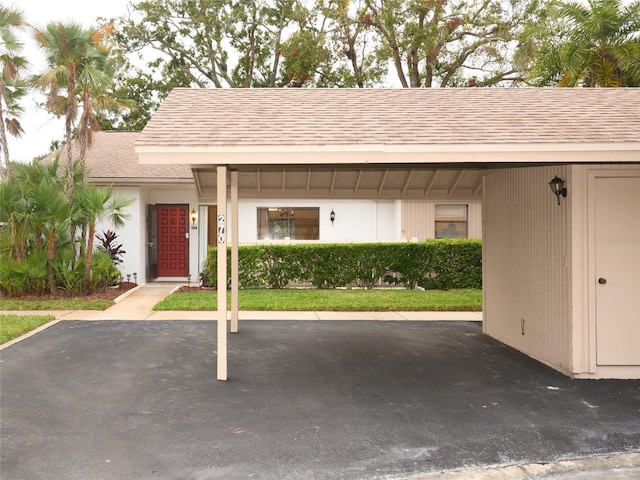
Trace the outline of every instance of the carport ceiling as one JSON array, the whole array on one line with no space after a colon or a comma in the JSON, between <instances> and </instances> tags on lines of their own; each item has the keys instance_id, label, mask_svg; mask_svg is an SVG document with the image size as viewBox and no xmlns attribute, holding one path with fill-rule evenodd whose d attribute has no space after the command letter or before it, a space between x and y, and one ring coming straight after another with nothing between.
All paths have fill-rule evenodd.
<instances>
[{"instance_id":1,"label":"carport ceiling","mask_svg":"<svg viewBox=\"0 0 640 480\"><path fill-rule=\"evenodd\" d=\"M483 170L474 165L467 168L454 167L426 168L419 166L398 167L394 166L371 168L336 166L335 167L311 168L302 166L286 167L245 167L238 170L238 194L240 198L331 198L356 199L360 198L415 199L428 197L433 198L475 198L481 195ZM192 169L200 200L215 199L217 175L214 168L193 167Z\"/></svg>"}]
</instances>

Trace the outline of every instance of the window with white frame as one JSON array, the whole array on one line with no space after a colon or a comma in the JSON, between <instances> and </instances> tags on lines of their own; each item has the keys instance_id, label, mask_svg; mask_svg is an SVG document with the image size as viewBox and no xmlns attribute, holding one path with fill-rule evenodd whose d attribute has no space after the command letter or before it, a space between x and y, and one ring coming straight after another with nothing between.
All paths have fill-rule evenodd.
<instances>
[{"instance_id":1,"label":"window with white frame","mask_svg":"<svg viewBox=\"0 0 640 480\"><path fill-rule=\"evenodd\" d=\"M468 238L468 205L464 204L435 204L435 239L446 238Z\"/></svg>"},{"instance_id":2,"label":"window with white frame","mask_svg":"<svg viewBox=\"0 0 640 480\"><path fill-rule=\"evenodd\" d=\"M319 207L257 207L257 223L258 239L263 240L283 240L287 238L294 240L319 240Z\"/></svg>"}]
</instances>

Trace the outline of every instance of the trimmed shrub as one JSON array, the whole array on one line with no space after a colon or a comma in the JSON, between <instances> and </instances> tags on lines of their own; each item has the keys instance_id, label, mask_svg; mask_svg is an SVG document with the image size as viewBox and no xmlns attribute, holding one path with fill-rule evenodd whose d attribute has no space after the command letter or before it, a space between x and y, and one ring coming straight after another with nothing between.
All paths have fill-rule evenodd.
<instances>
[{"instance_id":1,"label":"trimmed shrub","mask_svg":"<svg viewBox=\"0 0 640 480\"><path fill-rule=\"evenodd\" d=\"M430 289L481 288L482 280L482 240L442 239L416 243L315 244L275 245L244 246L239 248L239 287L244 288L285 288L292 285L311 285L317 288L331 288L353 286L370 289L377 285L402 286L411 289L420 286ZM217 249L210 249L203 271L200 275L203 285L213 287L217 285ZM228 267L227 278L230 278L230 249L227 249Z\"/></svg>"}]
</instances>

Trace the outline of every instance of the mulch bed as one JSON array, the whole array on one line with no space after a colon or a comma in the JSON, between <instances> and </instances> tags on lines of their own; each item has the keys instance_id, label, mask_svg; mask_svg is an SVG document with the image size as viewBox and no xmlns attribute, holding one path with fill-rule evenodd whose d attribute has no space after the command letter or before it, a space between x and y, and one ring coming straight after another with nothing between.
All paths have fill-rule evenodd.
<instances>
[{"instance_id":1,"label":"mulch bed","mask_svg":"<svg viewBox=\"0 0 640 480\"><path fill-rule=\"evenodd\" d=\"M89 294L78 296L66 296L63 291L60 295L43 294L41 295L29 295L10 297L15 299L41 301L44 300L53 300L65 298L79 298L89 300L98 300L103 299L112 301L129 290L137 286L137 284L132 282L123 282L116 288L106 288Z\"/></svg>"},{"instance_id":2,"label":"mulch bed","mask_svg":"<svg viewBox=\"0 0 640 480\"><path fill-rule=\"evenodd\" d=\"M215 290L213 291L217 290L212 288L207 288L200 286L188 286L190 287L185 286L181 286L177 291L183 293L189 292L208 291Z\"/></svg>"}]
</instances>

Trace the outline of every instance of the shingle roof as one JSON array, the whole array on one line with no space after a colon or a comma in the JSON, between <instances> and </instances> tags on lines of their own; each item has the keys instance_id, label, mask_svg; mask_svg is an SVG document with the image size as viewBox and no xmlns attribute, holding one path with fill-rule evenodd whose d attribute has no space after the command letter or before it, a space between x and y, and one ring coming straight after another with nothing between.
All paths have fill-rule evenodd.
<instances>
[{"instance_id":1,"label":"shingle roof","mask_svg":"<svg viewBox=\"0 0 640 480\"><path fill-rule=\"evenodd\" d=\"M89 170L89 176L92 180L107 179L114 181L118 179L139 179L168 180L185 179L194 180L189 166L180 164L152 165L140 164L135 149L135 143L141 132L107 131L101 131L93 133L93 145L86 151L85 162ZM79 152L79 142L74 141L74 152ZM65 158L66 150L64 146L60 153L61 158Z\"/></svg>"},{"instance_id":2,"label":"shingle roof","mask_svg":"<svg viewBox=\"0 0 640 480\"><path fill-rule=\"evenodd\" d=\"M372 144L403 145L561 143L611 143L640 141L640 89L516 89L250 89L200 89L176 88L167 98L145 128L137 142L137 146L209 146L366 145Z\"/></svg>"}]
</instances>

